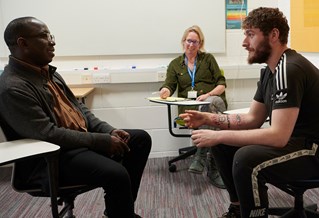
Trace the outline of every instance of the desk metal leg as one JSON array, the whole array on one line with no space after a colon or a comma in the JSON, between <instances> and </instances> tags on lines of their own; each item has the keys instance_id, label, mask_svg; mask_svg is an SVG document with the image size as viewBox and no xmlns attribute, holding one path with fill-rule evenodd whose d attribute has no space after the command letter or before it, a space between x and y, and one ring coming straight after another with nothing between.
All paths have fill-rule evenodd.
<instances>
[{"instance_id":1,"label":"desk metal leg","mask_svg":"<svg viewBox=\"0 0 319 218\"><path fill-rule=\"evenodd\" d=\"M169 132L172 136L177 137L191 137L191 134L178 134L173 132L172 122L173 122L171 110L171 105L178 106L192 106L209 105L210 103L211 102L193 101L171 102L170 102L163 100L151 100L150 98L150 101L156 103L165 104L167 105L168 115L168 122ZM190 146L188 147L179 149L179 156L175 158L174 158L168 162L169 166L169 170L170 172L174 172L176 171L176 167L174 163L175 162L179 160L184 159L196 153L197 147L195 146Z\"/></svg>"},{"instance_id":2,"label":"desk metal leg","mask_svg":"<svg viewBox=\"0 0 319 218\"><path fill-rule=\"evenodd\" d=\"M85 104L85 97L80 97L82 98L77 98L77 100L84 104Z\"/></svg>"},{"instance_id":3,"label":"desk metal leg","mask_svg":"<svg viewBox=\"0 0 319 218\"><path fill-rule=\"evenodd\" d=\"M197 147L193 146L195 147L190 147L190 149L185 153L181 154L178 156L170 160L169 159L168 165L169 163L169 171L171 172L175 172L176 170L176 165L174 164L173 163L179 160L180 160L184 159L196 153ZM190 134L177 134L173 132L172 122L171 105L167 105L168 109L168 119L169 131L172 136L177 137L189 137L192 135Z\"/></svg>"},{"instance_id":4,"label":"desk metal leg","mask_svg":"<svg viewBox=\"0 0 319 218\"><path fill-rule=\"evenodd\" d=\"M177 137L189 137L192 135L190 134L177 134L173 132L172 122L171 111L171 105L167 105L168 109L168 119L169 131L172 136Z\"/></svg>"},{"instance_id":5,"label":"desk metal leg","mask_svg":"<svg viewBox=\"0 0 319 218\"><path fill-rule=\"evenodd\" d=\"M59 218L58 206L57 197L57 191L58 175L57 171L58 165L58 158L57 156L58 152L57 152L54 154L50 155L45 158L47 162L48 166L48 170L49 180L50 190L51 206L52 214L53 218Z\"/></svg>"}]
</instances>

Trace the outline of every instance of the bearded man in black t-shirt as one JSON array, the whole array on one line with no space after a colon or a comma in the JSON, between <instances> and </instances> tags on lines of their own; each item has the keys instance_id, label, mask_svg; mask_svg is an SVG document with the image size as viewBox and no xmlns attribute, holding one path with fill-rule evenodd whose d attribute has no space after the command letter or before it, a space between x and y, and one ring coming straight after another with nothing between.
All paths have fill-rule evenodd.
<instances>
[{"instance_id":1,"label":"bearded man in black t-shirt","mask_svg":"<svg viewBox=\"0 0 319 218\"><path fill-rule=\"evenodd\" d=\"M217 166L229 193L231 203L228 211L221 217L268 217L268 200L266 183L273 181L283 181L299 179L319 178L319 160L318 156L319 126L319 71L314 65L301 55L287 47L289 28L287 20L281 11L275 8L265 8L261 7L250 12L243 22L243 28L245 35L243 46L248 52L248 63L267 63L266 67L261 70L261 74L256 93L247 114L214 114L188 110L180 115L184 120L187 126L191 128L197 128L202 125L210 125L222 129L221 131L203 130L193 130L192 135L193 142L199 147L212 147L214 158ZM269 117L270 123L269 128L260 128Z\"/></svg>"}]
</instances>

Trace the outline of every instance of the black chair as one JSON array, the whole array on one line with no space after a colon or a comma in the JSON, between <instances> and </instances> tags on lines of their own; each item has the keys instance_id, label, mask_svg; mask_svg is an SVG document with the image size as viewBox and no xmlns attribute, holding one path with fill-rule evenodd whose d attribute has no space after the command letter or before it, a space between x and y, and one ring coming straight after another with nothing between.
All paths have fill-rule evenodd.
<instances>
[{"instance_id":1,"label":"black chair","mask_svg":"<svg viewBox=\"0 0 319 218\"><path fill-rule=\"evenodd\" d=\"M11 183L13 189L18 192L27 193L33 196L40 197L50 197L51 201L51 207L52 217L56 218L61 217L69 218L74 217L73 213L74 203L76 196L96 188L84 184L79 184L63 187L58 187L58 157L60 149L57 145L39 140L27 139L16 140L7 142L5 135L0 126L0 165L13 164ZM48 169L47 173L49 186L46 191L39 185L25 182L25 177L20 176L24 174L23 169L18 165L24 164L24 160L38 160L43 159L47 162ZM62 206L60 210L58 205Z\"/></svg>"},{"instance_id":2,"label":"black chair","mask_svg":"<svg viewBox=\"0 0 319 218\"><path fill-rule=\"evenodd\" d=\"M77 196L83 193L98 188L85 185L71 185L69 186L55 187L56 191L56 203L52 203L52 198L51 203L52 214L54 218L56 217L73 218L75 217L73 212L74 206L74 202ZM23 193L27 193L35 197L51 197L51 195L40 186L35 184L30 184L26 183L24 179L20 178L21 169L19 169L18 164L14 164L13 167L11 183L12 186L15 191ZM59 210L59 206L62 208ZM57 173L57 171L54 172Z\"/></svg>"},{"instance_id":3,"label":"black chair","mask_svg":"<svg viewBox=\"0 0 319 218\"><path fill-rule=\"evenodd\" d=\"M176 165L174 163L180 160L186 159L187 158L195 154L197 150L197 147L195 146L189 146L191 147L187 147L181 148L178 150L179 154L178 156L168 161L169 167L169 171L171 172L175 172L176 170Z\"/></svg>"},{"instance_id":4,"label":"black chair","mask_svg":"<svg viewBox=\"0 0 319 218\"><path fill-rule=\"evenodd\" d=\"M274 215L282 217L282 218L287 217L306 218L319 217L319 212L317 212L317 204L312 204L304 207L304 203L303 196L306 191L310 189L317 188L319 187L319 179L314 179L312 180L299 180L286 183L275 182L271 182L271 184L278 188L294 197L294 206L292 207L279 207L269 208L269 215Z\"/></svg>"}]
</instances>

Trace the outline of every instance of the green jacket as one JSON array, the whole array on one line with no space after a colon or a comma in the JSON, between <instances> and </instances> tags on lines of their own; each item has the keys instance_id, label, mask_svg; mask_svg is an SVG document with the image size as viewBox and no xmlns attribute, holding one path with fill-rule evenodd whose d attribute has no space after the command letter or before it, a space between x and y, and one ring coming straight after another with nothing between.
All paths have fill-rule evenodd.
<instances>
[{"instance_id":1,"label":"green jacket","mask_svg":"<svg viewBox=\"0 0 319 218\"><path fill-rule=\"evenodd\" d=\"M195 85L194 90L198 91L197 96L208 93L212 90L218 85L226 85L226 80L215 59L212 54L203 52L199 52L197 57L196 68L195 81ZM176 89L178 90L177 96L180 97L187 98L187 94L191 89L191 79L187 67L185 63L185 54L183 54L171 61L168 67L166 75L166 79L163 85L160 89L165 87L169 89L172 96ZM224 100L226 107L227 107L226 97L225 92L219 96ZM183 112L187 108L183 107L179 107L179 113ZM191 109L188 106L187 109Z\"/></svg>"}]
</instances>

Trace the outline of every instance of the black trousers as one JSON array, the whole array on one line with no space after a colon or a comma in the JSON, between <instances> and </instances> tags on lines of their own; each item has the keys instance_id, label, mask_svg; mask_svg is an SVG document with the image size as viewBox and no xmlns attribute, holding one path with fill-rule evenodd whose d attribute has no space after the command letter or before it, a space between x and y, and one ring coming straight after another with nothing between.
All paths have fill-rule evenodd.
<instances>
[{"instance_id":1,"label":"black trousers","mask_svg":"<svg viewBox=\"0 0 319 218\"><path fill-rule=\"evenodd\" d=\"M318 146L302 138L291 138L288 144L282 148L276 148L267 146L251 145L240 148L226 145L219 145L211 148L214 156L216 165L222 177L230 197L231 202L240 201L241 217L268 217L268 199L266 182L272 184L272 181L291 181L297 179L319 178L319 173L318 169L319 165L318 151L317 150Z\"/></svg>"},{"instance_id":2,"label":"black trousers","mask_svg":"<svg viewBox=\"0 0 319 218\"><path fill-rule=\"evenodd\" d=\"M134 218L134 203L137 197L139 187L142 176L151 148L151 138L147 132L143 130L131 129L126 130L131 136L131 138L128 144L131 151L124 156L121 161L113 159L102 154L86 149L79 149L79 151L71 151L62 154L60 158L60 183L65 185L80 184L85 184L103 188L105 192L105 199L106 211L109 218Z\"/></svg>"}]
</instances>

